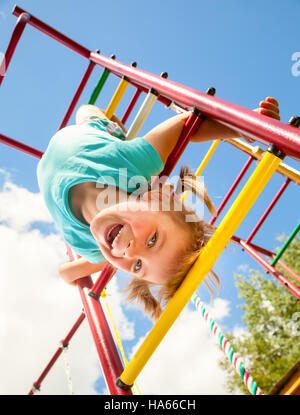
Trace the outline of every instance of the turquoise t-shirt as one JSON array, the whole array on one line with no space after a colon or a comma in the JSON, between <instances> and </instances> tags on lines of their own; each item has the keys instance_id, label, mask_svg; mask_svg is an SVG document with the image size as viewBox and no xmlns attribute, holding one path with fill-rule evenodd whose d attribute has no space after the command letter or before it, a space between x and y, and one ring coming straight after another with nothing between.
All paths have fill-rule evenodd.
<instances>
[{"instance_id":1,"label":"turquoise t-shirt","mask_svg":"<svg viewBox=\"0 0 300 415\"><path fill-rule=\"evenodd\" d=\"M136 180L136 176L142 176L147 183L151 182L151 177L155 176L163 170L163 164L159 155L152 145L142 138L138 138L128 141L122 141L118 135L113 136L114 128L110 129L111 125L97 117L90 117L84 124L68 126L58 131L51 139L47 149L38 163L37 172L38 183L46 204L56 224L61 231L65 240L76 253L85 258L91 263L97 263L105 260L96 241L90 231L90 227L77 219L73 214L69 206L68 197L68 190L76 184L88 181L92 181L116 186L128 192L134 192L141 184L142 180Z\"/></svg>"}]
</instances>

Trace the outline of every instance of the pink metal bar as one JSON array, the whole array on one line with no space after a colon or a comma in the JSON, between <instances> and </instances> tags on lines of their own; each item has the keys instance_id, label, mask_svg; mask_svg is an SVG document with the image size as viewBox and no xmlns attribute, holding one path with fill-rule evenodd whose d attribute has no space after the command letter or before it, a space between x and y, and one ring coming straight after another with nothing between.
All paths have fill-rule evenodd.
<instances>
[{"instance_id":1,"label":"pink metal bar","mask_svg":"<svg viewBox=\"0 0 300 415\"><path fill-rule=\"evenodd\" d=\"M59 130L65 127L67 124L76 106L86 84L95 66L94 62L90 62L82 79L71 102L63 120L59 128Z\"/></svg>"},{"instance_id":2,"label":"pink metal bar","mask_svg":"<svg viewBox=\"0 0 300 415\"><path fill-rule=\"evenodd\" d=\"M142 91L140 90L142 89L137 89L128 106L121 120L121 122L125 125L126 122L134 107Z\"/></svg>"},{"instance_id":3,"label":"pink metal bar","mask_svg":"<svg viewBox=\"0 0 300 415\"><path fill-rule=\"evenodd\" d=\"M89 296L89 292L93 285L91 277L86 277L78 280L77 285L78 285L85 312L89 323L96 347L100 361L107 387L111 395L132 395L131 389L124 390L116 386L116 381L123 371L123 367L110 330L100 303L99 301Z\"/></svg>"},{"instance_id":4,"label":"pink metal bar","mask_svg":"<svg viewBox=\"0 0 300 415\"><path fill-rule=\"evenodd\" d=\"M30 13L30 19L27 23L59 42L76 52L89 60L90 51L86 48L61 33L47 24L37 18ZM23 13L28 13L23 9L16 5L13 10L13 14L18 17Z\"/></svg>"},{"instance_id":5,"label":"pink metal bar","mask_svg":"<svg viewBox=\"0 0 300 415\"><path fill-rule=\"evenodd\" d=\"M51 359L39 377L33 384L33 386L29 392L28 395L33 395L35 391L36 390L34 389L39 390L42 383L45 378L59 357L63 351L63 348L68 346L69 343L71 339L81 324L85 317L85 313L81 313L81 314L65 338L61 341L61 345L56 351Z\"/></svg>"},{"instance_id":6,"label":"pink metal bar","mask_svg":"<svg viewBox=\"0 0 300 415\"><path fill-rule=\"evenodd\" d=\"M170 174L189 142L190 138L199 127L203 119L196 109L196 113L191 112L190 115L186 121L180 136L174 148L168 158L165 164L163 171L157 176L153 179L151 185L153 189L160 184L162 184L162 180L165 181Z\"/></svg>"},{"instance_id":7,"label":"pink metal bar","mask_svg":"<svg viewBox=\"0 0 300 415\"><path fill-rule=\"evenodd\" d=\"M239 131L241 135L245 135L264 144L268 144L273 143L283 152L300 160L300 131L292 125L288 125L278 120L263 115L193 89L133 67L121 63L93 52L91 52L90 59L97 64L110 70L111 72L126 76L133 82L146 88L153 87L160 94L189 108L195 107L201 111L205 116L216 120L234 129Z\"/></svg>"},{"instance_id":8,"label":"pink metal bar","mask_svg":"<svg viewBox=\"0 0 300 415\"><path fill-rule=\"evenodd\" d=\"M255 259L271 274L282 284L287 287L288 290L295 296L299 299L300 299L300 288L298 287L282 274L260 255L249 245L244 241L242 240L241 239L240 243L243 248Z\"/></svg>"},{"instance_id":9,"label":"pink metal bar","mask_svg":"<svg viewBox=\"0 0 300 415\"><path fill-rule=\"evenodd\" d=\"M250 243L249 246L253 248L255 250L262 254L271 258L275 255L274 253L264 248L254 244ZM231 237L231 239L236 242L240 244L243 239L235 235Z\"/></svg>"},{"instance_id":10,"label":"pink metal bar","mask_svg":"<svg viewBox=\"0 0 300 415\"><path fill-rule=\"evenodd\" d=\"M255 244L249 242L248 246L249 246L254 250L270 258L275 258L276 254L275 253L270 251ZM300 282L300 276L296 274L293 270L286 265L283 261L279 260L278 263L288 274L296 280ZM246 242L240 238L239 237L234 235L231 239L241 245L241 241Z\"/></svg>"},{"instance_id":11,"label":"pink metal bar","mask_svg":"<svg viewBox=\"0 0 300 415\"><path fill-rule=\"evenodd\" d=\"M89 293L89 295L93 297L94 298L99 298L103 290L116 272L118 270L117 269L113 267L109 262L102 271L96 282L91 289Z\"/></svg>"},{"instance_id":12,"label":"pink metal bar","mask_svg":"<svg viewBox=\"0 0 300 415\"><path fill-rule=\"evenodd\" d=\"M296 280L300 283L300 276L297 274L290 268L281 260L277 260L279 261L277 262L278 266L280 266ZM275 258L276 254L275 255L274 253L273 258Z\"/></svg>"},{"instance_id":13,"label":"pink metal bar","mask_svg":"<svg viewBox=\"0 0 300 415\"><path fill-rule=\"evenodd\" d=\"M226 195L225 196L218 209L217 210L216 215L211 219L210 224L214 224L214 223L222 211L232 194L235 190L239 184L241 180L247 171L251 164L253 160L253 156L250 156L245 164L237 177Z\"/></svg>"},{"instance_id":14,"label":"pink metal bar","mask_svg":"<svg viewBox=\"0 0 300 415\"><path fill-rule=\"evenodd\" d=\"M109 327L104 314L100 303L97 294L101 293L103 289L113 275L114 269L111 264L108 263L102 272L98 281L94 285L91 277L89 276L79 279L76 281L91 331L99 358L104 378L110 394L115 395L132 395L131 389L126 391L116 386L116 382L123 370L123 366L121 361ZM70 246L66 243L67 252L71 261L74 260L74 256ZM77 258L81 258L78 254Z\"/></svg>"},{"instance_id":15,"label":"pink metal bar","mask_svg":"<svg viewBox=\"0 0 300 415\"><path fill-rule=\"evenodd\" d=\"M246 241L247 245L251 241L269 214L275 205L286 188L290 182L291 180L288 178L281 187L268 207L262 216L253 230L249 236Z\"/></svg>"},{"instance_id":16,"label":"pink metal bar","mask_svg":"<svg viewBox=\"0 0 300 415\"><path fill-rule=\"evenodd\" d=\"M43 153L43 152L34 148L23 143L8 137L2 134L0 134L0 142L20 151L21 151L32 156L40 159L42 157Z\"/></svg>"},{"instance_id":17,"label":"pink metal bar","mask_svg":"<svg viewBox=\"0 0 300 415\"><path fill-rule=\"evenodd\" d=\"M18 19L10 41L3 59L0 66L0 85L1 85L12 57L14 53L16 47L24 30L24 29L30 18L29 14L24 12L20 14Z\"/></svg>"}]
</instances>

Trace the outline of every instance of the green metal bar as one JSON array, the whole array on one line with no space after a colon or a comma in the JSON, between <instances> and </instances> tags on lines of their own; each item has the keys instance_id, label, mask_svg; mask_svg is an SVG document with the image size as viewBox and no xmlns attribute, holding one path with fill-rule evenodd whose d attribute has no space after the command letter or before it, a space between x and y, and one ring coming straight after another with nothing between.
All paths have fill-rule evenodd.
<instances>
[{"instance_id":1,"label":"green metal bar","mask_svg":"<svg viewBox=\"0 0 300 415\"><path fill-rule=\"evenodd\" d=\"M300 229L300 221L297 226L294 229L286 241L277 254L273 260L271 264L273 267L275 266L277 262L281 257L292 241L293 240Z\"/></svg>"},{"instance_id":2,"label":"green metal bar","mask_svg":"<svg viewBox=\"0 0 300 415\"><path fill-rule=\"evenodd\" d=\"M89 104L94 105L105 83L107 79L110 72L106 69L105 68L93 92L88 103Z\"/></svg>"}]
</instances>

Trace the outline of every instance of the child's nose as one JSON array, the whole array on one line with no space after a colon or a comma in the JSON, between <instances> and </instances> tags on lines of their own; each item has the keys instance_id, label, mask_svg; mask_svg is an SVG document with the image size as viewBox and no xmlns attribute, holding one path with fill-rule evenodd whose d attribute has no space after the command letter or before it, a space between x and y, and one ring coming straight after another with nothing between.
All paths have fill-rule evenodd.
<instances>
[{"instance_id":1,"label":"child's nose","mask_svg":"<svg viewBox=\"0 0 300 415\"><path fill-rule=\"evenodd\" d=\"M134 256L135 246L135 244L133 240L130 240L127 246L124 251L124 256L130 258L130 257Z\"/></svg>"},{"instance_id":2,"label":"child's nose","mask_svg":"<svg viewBox=\"0 0 300 415\"><path fill-rule=\"evenodd\" d=\"M128 258L133 258L137 256L142 254L142 248L138 243L138 242L132 239L133 240L130 240L127 246L124 251L124 253L123 255Z\"/></svg>"}]
</instances>

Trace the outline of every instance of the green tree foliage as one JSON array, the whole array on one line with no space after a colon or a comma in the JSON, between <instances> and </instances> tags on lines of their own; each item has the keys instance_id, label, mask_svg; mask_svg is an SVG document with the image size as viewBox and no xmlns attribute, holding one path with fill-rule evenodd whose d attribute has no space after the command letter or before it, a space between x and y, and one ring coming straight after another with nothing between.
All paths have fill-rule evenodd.
<instances>
[{"instance_id":1,"label":"green tree foliage","mask_svg":"<svg viewBox=\"0 0 300 415\"><path fill-rule=\"evenodd\" d=\"M246 367L264 394L267 394L277 381L299 360L300 352L300 301L271 275L264 274L252 269L249 277L239 274L235 275L237 289L239 297L245 301L239 307L244 310L243 320L246 326L245 333L234 337L231 332L225 334L236 352L238 352L244 361ZM228 379L227 388L230 393L236 392L246 394L250 394L238 375L225 356L220 362L220 366L228 372ZM281 259L300 276L300 237L296 237ZM299 284L289 276L278 266L277 268L295 284Z\"/></svg>"}]
</instances>

